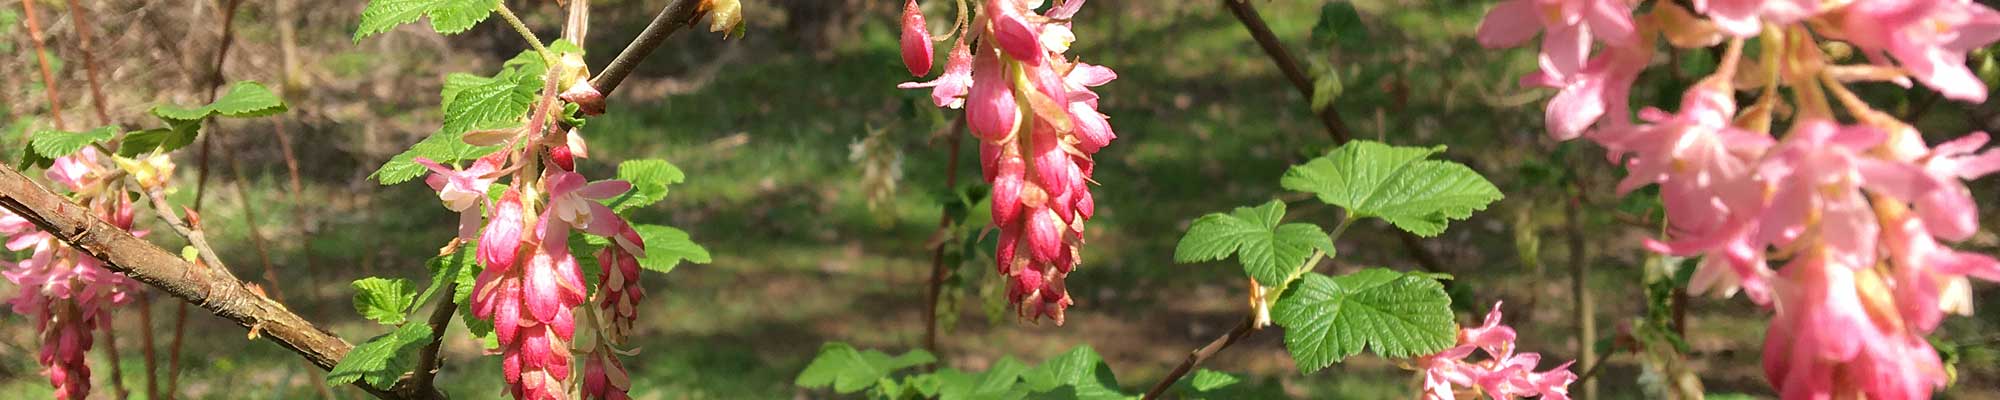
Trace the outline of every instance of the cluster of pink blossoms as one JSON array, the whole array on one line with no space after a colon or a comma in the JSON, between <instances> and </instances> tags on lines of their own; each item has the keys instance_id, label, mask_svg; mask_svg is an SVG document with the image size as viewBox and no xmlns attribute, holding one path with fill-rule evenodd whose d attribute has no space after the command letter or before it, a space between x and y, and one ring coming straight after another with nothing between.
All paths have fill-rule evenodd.
<instances>
[{"instance_id":1,"label":"cluster of pink blossoms","mask_svg":"<svg viewBox=\"0 0 2000 400\"><path fill-rule=\"evenodd\" d=\"M460 239L471 242L477 234L476 261L485 268L477 277L470 305L475 316L493 322L509 392L517 399L564 399L573 364L572 348L579 309L587 300L585 280L568 243L572 230L612 239L611 244L597 254L603 272L596 309L583 309L584 314L595 315L592 345L585 349L585 399L625 399L630 386L622 365L616 359L612 345L623 344L636 316L636 302L644 295L638 284L637 257L644 257L644 242L633 228L601 201L631 190L628 182L613 180L591 182L574 171L574 157L587 156L581 137L572 129L566 141L550 140L531 133L524 138L552 142L547 153L531 154L526 150L498 153L476 160L470 167L458 169L419 159L434 173L426 180L449 209L461 212ZM523 174L495 200L487 192L497 180L528 166L508 163L526 157L544 157L550 161L537 179L522 182ZM487 210L482 229L481 205Z\"/></svg>"},{"instance_id":2,"label":"cluster of pink blossoms","mask_svg":"<svg viewBox=\"0 0 2000 400\"><path fill-rule=\"evenodd\" d=\"M971 133L981 140L980 155L985 179L992 185L993 224L1000 230L996 268L1009 279L1009 298L1023 319L1037 320L1045 315L1061 325L1064 310L1073 303L1063 280L1079 261L1083 224L1094 214L1094 201L1088 187L1093 168L1092 155L1116 138L1106 116L1097 111L1098 95L1089 89L1117 78L1111 69L1063 58L1075 38L1070 21L1085 0L1064 0L1041 15L1033 11L1043 5L1041 0L986 0L968 25L963 20L941 76L932 81L902 84L901 89L929 88L938 107L964 108ZM904 9L902 44L904 59L912 75L925 76L932 68L932 41L916 1L909 0Z\"/></svg>"},{"instance_id":3,"label":"cluster of pink blossoms","mask_svg":"<svg viewBox=\"0 0 2000 400\"><path fill-rule=\"evenodd\" d=\"M1946 313L1971 313L1970 277L2000 281L2000 262L1989 256L1957 251L1938 242L1966 240L1977 231L1977 209L1964 182L2000 169L2000 153L1980 152L1988 137L1978 132L1930 146L1914 127L1870 107L1846 88L1849 83L1882 82L1910 86L1914 80L1952 100L1979 102L1986 98L1986 86L1965 65L1966 53L2000 39L2000 13L1968 0L1696 0L1692 11L1670 2L1653 2L1650 11L1634 16L1635 2L1623 0L1508 0L1492 10L1478 30L1481 43L1494 47L1520 45L1541 31L1540 70L1522 82L1559 89L1547 110L1549 134L1559 139L1583 137L1601 144L1631 173L1619 186L1620 193L1659 184L1671 239L1647 244L1660 253L1702 257L1690 289L1729 297L1739 290L1776 312L1767 332L1763 364L1768 379L1786 399L1837 398L1925 399L1948 380L1927 339ZM1660 38L1677 47L1729 46L1715 73L1685 93L1676 113L1646 107L1634 122L1626 104L1633 81L1650 64ZM1842 63L1820 43L1840 41L1863 56L1860 62ZM1772 120L1782 116L1791 109L1787 133L1773 137ZM1762 43L1754 57L1745 55L1744 40L1755 38ZM1753 92L1757 102L1739 110L1735 98ZM1832 105L1839 104L1855 123L1840 123Z\"/></svg>"},{"instance_id":4,"label":"cluster of pink blossoms","mask_svg":"<svg viewBox=\"0 0 2000 400\"><path fill-rule=\"evenodd\" d=\"M1417 359L1417 364L1424 372L1423 399L1428 400L1455 400L1461 388L1477 393L1483 393L1494 399L1509 399L1538 396L1546 400L1567 400L1567 387L1579 377L1567 370L1573 361L1542 372L1534 372L1542 357L1538 353L1514 351L1516 333L1512 328L1501 324L1500 304L1496 303L1480 327L1461 328L1457 346L1441 353ZM1485 358L1477 361L1466 361L1476 350L1485 352Z\"/></svg>"},{"instance_id":5,"label":"cluster of pink blossoms","mask_svg":"<svg viewBox=\"0 0 2000 400\"><path fill-rule=\"evenodd\" d=\"M43 342L38 358L59 399L85 399L90 390L90 371L86 363L86 355L93 345L93 334L108 318L111 307L127 302L129 294L138 290L136 282L106 269L102 261L74 250L22 217L0 210L0 234L7 235L6 248L12 251L30 251L28 258L10 264L0 275L21 288L19 294L10 301L14 312L35 321ZM117 226L131 230L135 208L121 191L107 189L95 149L85 149L77 154L57 159L47 171L48 178L75 193L101 217Z\"/></svg>"}]
</instances>

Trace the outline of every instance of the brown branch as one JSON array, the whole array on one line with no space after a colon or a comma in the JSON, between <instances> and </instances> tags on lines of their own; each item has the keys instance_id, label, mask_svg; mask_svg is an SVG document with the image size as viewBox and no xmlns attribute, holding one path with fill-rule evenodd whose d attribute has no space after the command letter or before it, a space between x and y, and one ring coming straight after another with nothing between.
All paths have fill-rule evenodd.
<instances>
[{"instance_id":1,"label":"brown branch","mask_svg":"<svg viewBox=\"0 0 2000 400\"><path fill-rule=\"evenodd\" d=\"M605 96L609 96L616 87L646 58L669 37L683 27L692 25L701 15L698 10L701 0L675 0L666 6L626 48L592 79L591 85Z\"/></svg>"},{"instance_id":2,"label":"brown branch","mask_svg":"<svg viewBox=\"0 0 2000 400\"><path fill-rule=\"evenodd\" d=\"M107 268L159 289L255 332L323 369L330 369L353 348L351 344L293 313L280 303L252 291L221 268L198 269L178 256L134 236L129 232L92 216L88 208L73 203L37 184L10 167L0 166L0 207L16 214L86 255L105 261ZM355 385L381 398L410 398L412 394L391 392L356 381Z\"/></svg>"},{"instance_id":3,"label":"brown branch","mask_svg":"<svg viewBox=\"0 0 2000 400\"><path fill-rule=\"evenodd\" d=\"M938 326L937 314L943 283L948 272L944 262L944 257L947 241L939 241L933 250L932 273L926 300L927 307L924 315L925 327L924 348L933 354L938 354L937 342ZM957 172L959 168L959 150L961 146L963 133L962 128L966 126L962 116L949 124L947 128L947 148L946 189L955 191L957 187ZM948 207L940 212L939 230L951 229L952 221Z\"/></svg>"},{"instance_id":4,"label":"brown branch","mask_svg":"<svg viewBox=\"0 0 2000 400\"><path fill-rule=\"evenodd\" d=\"M67 130L66 122L62 117L60 95L54 73L45 48L45 42L35 8L34 1L22 1L25 16L25 20L39 65L44 84L44 90L50 104L50 114L57 130Z\"/></svg>"},{"instance_id":5,"label":"brown branch","mask_svg":"<svg viewBox=\"0 0 2000 400\"><path fill-rule=\"evenodd\" d=\"M157 356L155 339L153 332L151 292L143 290L137 293L137 306L140 310L139 316L141 328L140 332L141 348L145 371L146 392L149 399L157 397L158 390L157 379Z\"/></svg>"},{"instance_id":6,"label":"brown branch","mask_svg":"<svg viewBox=\"0 0 2000 400\"><path fill-rule=\"evenodd\" d=\"M1237 0L1221 0L1224 6L1240 21L1256 42L1269 56L1295 88L1310 102L1314 94L1313 80L1270 29L1252 4L1247 1ZM1329 135L1338 143L1344 143L1350 140L1350 131L1336 110L1330 106L1316 112Z\"/></svg>"},{"instance_id":7,"label":"brown branch","mask_svg":"<svg viewBox=\"0 0 2000 400\"><path fill-rule=\"evenodd\" d=\"M71 11L72 19L79 38L80 51L82 52L84 65L87 73L86 77L91 90L93 105L100 125L106 125L110 124L105 97L99 79L99 69L92 49L93 45L91 23L91 19L87 9L80 5L77 0L67 0L68 7Z\"/></svg>"},{"instance_id":8,"label":"brown branch","mask_svg":"<svg viewBox=\"0 0 2000 400\"><path fill-rule=\"evenodd\" d=\"M116 313L103 313L102 325L105 354L110 365L110 382L115 398L121 400L127 399L130 393L123 383L119 352L116 345L115 324Z\"/></svg>"},{"instance_id":9,"label":"brown branch","mask_svg":"<svg viewBox=\"0 0 2000 400\"><path fill-rule=\"evenodd\" d=\"M1159 398L1180 379L1192 371L1198 365L1238 341L1258 331L1254 326L1254 316L1248 316L1232 329L1203 347L1190 353L1184 361L1149 390L1142 398L1148 400Z\"/></svg>"},{"instance_id":10,"label":"brown branch","mask_svg":"<svg viewBox=\"0 0 2000 400\"><path fill-rule=\"evenodd\" d=\"M1239 21L1292 84L1309 102L1315 90L1312 79L1270 29L1252 4L1243 0L1220 0L1223 4ZM1398 230L1399 240L1423 270L1434 272L1444 272L1442 260L1422 245L1422 239L1410 233ZM1352 135L1336 109L1329 105L1316 113L1329 136L1333 139L1336 145L1347 143ZM1451 281L1444 281L1447 286L1451 285Z\"/></svg>"},{"instance_id":11,"label":"brown branch","mask_svg":"<svg viewBox=\"0 0 2000 400\"><path fill-rule=\"evenodd\" d=\"M442 294L440 303L430 316L427 322L432 332L429 342L420 350L418 362L414 373L409 381L409 385L419 392L430 392L435 390L434 379L440 367L440 354L444 333L458 306L454 294L458 283L453 279L441 287L438 293ZM451 279L449 276L442 279Z\"/></svg>"}]
</instances>

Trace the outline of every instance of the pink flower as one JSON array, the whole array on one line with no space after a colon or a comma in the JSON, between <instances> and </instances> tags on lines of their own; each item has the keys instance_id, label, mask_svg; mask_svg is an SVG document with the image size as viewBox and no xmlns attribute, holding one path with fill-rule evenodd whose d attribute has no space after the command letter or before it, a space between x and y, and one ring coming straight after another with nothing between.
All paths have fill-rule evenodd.
<instances>
[{"instance_id":1,"label":"pink flower","mask_svg":"<svg viewBox=\"0 0 2000 400\"><path fill-rule=\"evenodd\" d=\"M1631 5L1622 0L1506 0L1495 6L1480 23L1477 36L1480 43L1489 48L1513 47L1522 44L1539 32L1543 33L1540 61L1542 72L1563 81L1583 68L1595 36L1602 36L1610 47L1632 46L1636 36L1631 14Z\"/></svg>"},{"instance_id":2,"label":"pink flower","mask_svg":"<svg viewBox=\"0 0 2000 400\"><path fill-rule=\"evenodd\" d=\"M1516 353L1514 349L1515 331L1501 323L1500 303L1496 303L1479 328L1462 328L1459 337L1459 345L1443 352L1417 359L1419 367L1424 369L1423 398L1429 400L1455 400L1457 387L1476 388L1495 400L1539 396L1543 399L1567 399L1567 387L1578 378L1567 369L1572 363L1565 363L1550 370L1539 372L1533 371L1541 359L1540 354L1530 352ZM1466 361L1476 350L1486 353L1486 359L1475 362Z\"/></svg>"},{"instance_id":3,"label":"pink flower","mask_svg":"<svg viewBox=\"0 0 2000 400\"><path fill-rule=\"evenodd\" d=\"M628 394L631 382L628 373L622 364L607 346L601 345L586 355L585 364L585 378L583 386L584 398L592 400L625 400L630 398Z\"/></svg>"},{"instance_id":4,"label":"pink flower","mask_svg":"<svg viewBox=\"0 0 2000 400\"><path fill-rule=\"evenodd\" d=\"M922 76L927 75L932 66L933 57L933 47L927 27L925 23L921 8L915 0L908 0L904 8L901 21L902 25L901 42L903 61L913 76Z\"/></svg>"},{"instance_id":5,"label":"pink flower","mask_svg":"<svg viewBox=\"0 0 2000 400\"><path fill-rule=\"evenodd\" d=\"M1013 82L1000 55L991 50L982 50L973 62L971 92L966 114L972 134L984 140L999 141L1013 135L1021 120L1024 112L1016 101L1012 86Z\"/></svg>"},{"instance_id":6,"label":"pink flower","mask_svg":"<svg viewBox=\"0 0 2000 400\"><path fill-rule=\"evenodd\" d=\"M1757 34L1765 22L1783 25L1799 22L1817 12L1818 0L1693 0L1694 10L1704 14L1724 31L1738 37L1748 37Z\"/></svg>"},{"instance_id":7,"label":"pink flower","mask_svg":"<svg viewBox=\"0 0 2000 400\"><path fill-rule=\"evenodd\" d=\"M478 245L477 256L478 261L485 266L488 273L506 273L515 263L522 239L522 233L525 227L524 212L519 189L509 188L503 194L492 210L490 220L486 225Z\"/></svg>"},{"instance_id":8,"label":"pink flower","mask_svg":"<svg viewBox=\"0 0 2000 400\"><path fill-rule=\"evenodd\" d=\"M569 344L576 326L572 310L584 301L582 276L562 237L540 237L537 243L526 243L531 253L529 259L518 268L500 269L490 267L481 273L475 283L472 307L476 317L492 321L503 364L503 375L516 399L564 399L566 381L571 371Z\"/></svg>"},{"instance_id":9,"label":"pink flower","mask_svg":"<svg viewBox=\"0 0 2000 400\"><path fill-rule=\"evenodd\" d=\"M625 181L613 180L590 182L580 174L564 171L549 171L544 180L550 197L547 212L570 227L581 229L596 235L608 237L617 235L626 224L607 206L598 201L615 197L630 190L633 186Z\"/></svg>"},{"instance_id":10,"label":"pink flower","mask_svg":"<svg viewBox=\"0 0 2000 400\"><path fill-rule=\"evenodd\" d=\"M632 331L640 301L645 297L645 291L638 282L641 276L637 255L620 245L603 247L596 255L601 271L597 305L603 318L607 319L601 328L609 340L617 344L622 344ZM636 246L643 249L643 241L639 241ZM631 236L637 240L636 233Z\"/></svg>"},{"instance_id":11,"label":"pink flower","mask_svg":"<svg viewBox=\"0 0 2000 400\"><path fill-rule=\"evenodd\" d=\"M962 37L950 51L944 73L936 79L926 82L908 82L897 86L903 89L933 88L932 99L937 107L961 108L973 82L972 71L973 56Z\"/></svg>"},{"instance_id":12,"label":"pink flower","mask_svg":"<svg viewBox=\"0 0 2000 400\"><path fill-rule=\"evenodd\" d=\"M1554 88L1559 89L1558 94L1550 100L1546 112L1547 127L1551 136L1558 140L1569 140L1577 137L1608 116L1608 124L1617 128L1629 123L1629 95L1634 81L1650 61L1652 53L1650 48L1607 47L1605 53L1593 58L1585 65L1575 71L1556 71L1546 68L1522 78L1521 85Z\"/></svg>"},{"instance_id":13,"label":"pink flower","mask_svg":"<svg viewBox=\"0 0 2000 400\"><path fill-rule=\"evenodd\" d=\"M1884 1L1857 1L1846 8L1841 20L1841 35L1877 63L1888 64L1883 55L1890 56L1912 76L1949 98L1973 102L1983 102L1987 92L1983 82L1966 67L1966 53L2000 39L2000 14L1982 5L1964 0L1930 0Z\"/></svg>"},{"instance_id":14,"label":"pink flower","mask_svg":"<svg viewBox=\"0 0 2000 400\"><path fill-rule=\"evenodd\" d=\"M505 153L496 153L492 156L480 158L469 168L461 170L447 167L426 158L419 157L414 160L432 170L432 175L426 177L426 182L438 195L448 209L460 212L460 238L468 240L475 236L479 227L480 213L479 204L488 198L488 190L498 177L493 175L498 169Z\"/></svg>"},{"instance_id":15,"label":"pink flower","mask_svg":"<svg viewBox=\"0 0 2000 400\"><path fill-rule=\"evenodd\" d=\"M1730 126L1735 107L1726 88L1710 82L1686 92L1679 114L1670 115L1650 107L1640 113L1646 125L1605 131L1598 139L1614 159L1622 159L1629 174L1616 188L1621 195L1649 184L1658 184L1674 241L1669 243L1652 242L1648 245L1659 252L1683 256L1705 254L1690 288L1695 293L1714 292L1727 297L1741 287L1747 287L1751 298L1762 304L1768 296L1762 278L1768 274L1760 253L1748 238L1753 222L1763 210L1764 184L1753 177L1753 163L1772 143L1769 137Z\"/></svg>"}]
</instances>

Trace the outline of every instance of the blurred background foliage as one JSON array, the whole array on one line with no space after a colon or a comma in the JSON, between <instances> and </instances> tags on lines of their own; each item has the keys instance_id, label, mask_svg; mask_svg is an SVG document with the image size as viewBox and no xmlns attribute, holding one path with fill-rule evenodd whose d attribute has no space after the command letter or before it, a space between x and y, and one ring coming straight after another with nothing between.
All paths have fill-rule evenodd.
<instances>
[{"instance_id":1,"label":"blurred background foliage","mask_svg":"<svg viewBox=\"0 0 2000 400\"><path fill-rule=\"evenodd\" d=\"M1138 391L1242 316L1246 284L1233 266L1172 264L1171 248L1193 217L1271 198L1283 169L1333 147L1310 107L1332 107L1357 136L1402 145L1449 145L1447 157L1483 172L1509 195L1495 207L1424 245L1456 279L1462 312L1504 301L1525 348L1563 360L1648 317L1648 256L1635 244L1657 230L1656 210L1640 193L1623 200L1610 193L1619 172L1592 146L1553 143L1540 126L1546 91L1520 89L1515 79L1534 68L1533 50L1484 50L1470 38L1490 0L1254 1L1274 32L1315 76L1320 96L1299 96L1236 20L1215 1L1094 0L1080 13L1072 56L1117 69L1120 79L1098 90L1121 139L1098 156L1098 214L1088 228L1084 262L1069 281L1077 302L1065 327L1026 325L993 308L1001 291L978 244L960 247L938 356L949 366L978 370L1008 354L1034 363L1084 343L1098 349L1130 391ZM944 181L979 182L974 147L946 148L955 113L930 107L927 92L895 90L906 79L897 52L894 0L745 0L748 36L729 40L690 31L676 36L611 97L611 110L586 126L594 157L580 168L601 177L623 159L661 157L686 170L688 181L633 219L682 226L715 255L715 263L645 276L649 293L630 366L638 399L822 398L832 394L795 388L790 383L824 341L844 341L866 348L905 349L921 346L925 291L938 215L948 204L966 205ZM378 187L366 174L439 124L438 91L447 72L488 73L523 47L517 36L493 20L452 38L409 25L359 43L349 40L363 0L249 2L238 9L226 76L273 83L293 107L282 117L220 123L209 135L223 161L203 216L226 261L242 269L260 266L244 213L253 211L280 279L275 286L293 310L353 340L381 332L351 311L349 281L371 274L421 279L423 261L452 236L453 218L420 183ZM113 120L135 127L154 103L197 104L220 37L219 8L213 1L78 0L94 14L96 47ZM361 398L352 387L323 388L315 369L267 341L244 341L241 329L197 310L189 317L179 396L187 398ZM1414 376L1388 361L1363 357L1307 377L1296 372L1277 334L1263 334L1238 344L1203 367L1245 375L1252 392L1308 398L1405 398ZM1685 310L1685 361L1710 392L1771 396L1758 363L1766 312L1739 298L1693 300ZM48 128L50 112L17 0L0 1L0 106L6 109L0 153L17 158L23 131ZM1960 375L1946 398L2000 397L1995 313L1948 320L1937 339ZM1998 125L1995 107L1943 101L1924 89L1864 86L1867 96L1939 138ZM71 128L90 120L74 20L62 0L36 0ZM36 374L34 323L0 312L0 392L29 399L48 396L47 381ZM661 0L595 0L588 60L601 67L665 4ZM462 398L489 398L500 394L499 364L469 339L449 339L440 384ZM1417 267L1389 227L1362 223L1342 239L1340 272L1368 266ZM1661 59L1634 94L1634 103L1676 107L1679 90L1707 72L1710 54L1696 50ZM1621 353L1598 375L1605 398L1643 398L1661 379L1640 355ZM142 388L137 309L125 308L116 319L125 388ZM1599 338L1575 336L1571 263L1587 265ZM555 37L561 17L551 1L508 1L544 37ZM294 136L303 190L294 196L274 131ZM1301 195L1287 194L1296 218L1329 225L1338 213ZM151 317L164 359L175 307L156 300ZM194 158L180 158L178 203L192 199ZM1970 247L1989 252L2000 244L1990 215ZM952 1L924 1L933 24L948 24ZM1995 284L1978 284L1979 310L2000 310ZM102 397L109 384L102 352L92 355ZM1990 178L1971 185L1983 203L1996 195ZM956 172L944 170L949 150L965 159ZM1974 62L1990 78L1995 68L1984 52ZM156 242L178 249L171 235L154 235Z\"/></svg>"}]
</instances>

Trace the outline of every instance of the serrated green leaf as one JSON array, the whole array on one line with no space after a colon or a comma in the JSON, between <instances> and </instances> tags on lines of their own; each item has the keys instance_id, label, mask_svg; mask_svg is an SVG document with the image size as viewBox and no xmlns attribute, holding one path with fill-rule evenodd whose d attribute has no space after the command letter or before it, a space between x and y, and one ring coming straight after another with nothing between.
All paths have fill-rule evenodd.
<instances>
[{"instance_id":1,"label":"serrated green leaf","mask_svg":"<svg viewBox=\"0 0 2000 400\"><path fill-rule=\"evenodd\" d=\"M445 115L443 125L433 133L383 164L371 176L384 186L398 184L424 175L427 169L414 161L420 157L439 163L455 163L478 158L499 150L502 146L475 146L462 141L463 135L470 130L496 129L518 126L529 112L542 84L541 80L545 65L532 51L525 51L492 77L455 73L447 75L440 94Z\"/></svg>"},{"instance_id":2,"label":"serrated green leaf","mask_svg":"<svg viewBox=\"0 0 2000 400\"><path fill-rule=\"evenodd\" d=\"M384 32L399 25L415 22L420 17L428 16L433 30L439 33L452 34L465 31L489 17L499 4L499 0L371 0L361 15L359 26L353 38L356 42L367 37Z\"/></svg>"},{"instance_id":3,"label":"serrated green leaf","mask_svg":"<svg viewBox=\"0 0 2000 400\"><path fill-rule=\"evenodd\" d=\"M164 120L171 121L198 121L216 115L240 118L258 117L272 115L285 111L287 107L283 100L265 86L255 81L240 81L231 85L224 95L207 105L193 108L185 108L169 105L160 105L153 108L151 113Z\"/></svg>"},{"instance_id":4,"label":"serrated green leaf","mask_svg":"<svg viewBox=\"0 0 2000 400\"><path fill-rule=\"evenodd\" d=\"M1465 165L1451 162L1424 159L1445 150L1443 146L1429 148L1397 147L1371 141L1355 141L1302 165L1293 166L1280 181L1285 189L1315 193L1322 202L1342 207L1355 216L1381 218L1408 232L1427 237L1442 233L1451 219L1461 220L1503 197L1499 189Z\"/></svg>"},{"instance_id":5,"label":"serrated green leaf","mask_svg":"<svg viewBox=\"0 0 2000 400\"><path fill-rule=\"evenodd\" d=\"M830 342L823 345L817 355L795 380L795 385L810 388L832 387L838 393L854 393L879 384L883 378L896 371L911 367L936 362L935 356L922 350L912 350L899 356L891 357L885 353L874 350L860 351L845 343Z\"/></svg>"},{"instance_id":6,"label":"serrated green leaf","mask_svg":"<svg viewBox=\"0 0 2000 400\"><path fill-rule=\"evenodd\" d=\"M1311 109L1318 113L1328 107L1344 93L1344 85L1339 73L1332 71L1325 71L1314 76L1314 90L1311 96L1310 103Z\"/></svg>"},{"instance_id":7,"label":"serrated green leaf","mask_svg":"<svg viewBox=\"0 0 2000 400\"><path fill-rule=\"evenodd\" d=\"M479 158L499 150L501 146L473 146L461 140L463 133L435 133L414 145L408 150L393 157L374 173L373 177L385 186L404 182L424 175L429 170L414 160L419 157L442 163L455 163Z\"/></svg>"},{"instance_id":8,"label":"serrated green leaf","mask_svg":"<svg viewBox=\"0 0 2000 400\"><path fill-rule=\"evenodd\" d=\"M40 131L34 134L30 140L30 146L34 152L51 159L67 156L77 152L93 143L110 139L116 136L118 132L118 126L107 125L83 132L73 132L49 130Z\"/></svg>"},{"instance_id":9,"label":"serrated green leaf","mask_svg":"<svg viewBox=\"0 0 2000 400\"><path fill-rule=\"evenodd\" d=\"M171 137L176 132L166 128L156 128L128 133L120 142L117 151L118 156L130 158L157 149Z\"/></svg>"},{"instance_id":10,"label":"serrated green leaf","mask_svg":"<svg viewBox=\"0 0 2000 400\"><path fill-rule=\"evenodd\" d=\"M1450 299L1436 280L1381 268L1370 268L1348 275L1332 277L1309 272L1284 293L1272 309L1273 321L1285 328L1285 344L1300 370L1311 373L1358 353L1365 347L1384 357L1403 358L1433 353L1450 347L1456 342L1457 329L1450 306Z\"/></svg>"},{"instance_id":11,"label":"serrated green leaf","mask_svg":"<svg viewBox=\"0 0 2000 400\"><path fill-rule=\"evenodd\" d=\"M1029 389L1036 393L1051 393L1043 398L1078 399L1123 399L1132 397L1119 391L1119 385L1113 372L1094 349L1086 345L1080 345L1063 354L1042 363L1021 376Z\"/></svg>"},{"instance_id":12,"label":"serrated green leaf","mask_svg":"<svg viewBox=\"0 0 2000 400\"><path fill-rule=\"evenodd\" d=\"M1279 224L1286 212L1284 202L1274 200L1259 207L1240 207L1228 214L1217 213L1204 216L1195 221L1177 245L1175 251L1175 262L1186 263L1220 260L1235 254L1247 275L1264 285L1278 287L1309 258L1315 249L1332 254L1334 248L1330 237L1317 226L1303 223Z\"/></svg>"},{"instance_id":13,"label":"serrated green leaf","mask_svg":"<svg viewBox=\"0 0 2000 400\"><path fill-rule=\"evenodd\" d=\"M414 368L414 353L430 340L431 330L427 324L413 323L404 325L392 332L377 336L353 348L327 375L326 383L330 386L346 384L360 380L379 388L391 386L400 376Z\"/></svg>"},{"instance_id":14,"label":"serrated green leaf","mask_svg":"<svg viewBox=\"0 0 2000 400\"><path fill-rule=\"evenodd\" d=\"M671 185L682 182L685 178L684 173L671 163L660 159L641 159L622 162L618 168L617 179L626 181L632 184L634 189L624 194L604 200L606 204L619 213L630 209L648 206L664 199Z\"/></svg>"},{"instance_id":15,"label":"serrated green leaf","mask_svg":"<svg viewBox=\"0 0 2000 400\"><path fill-rule=\"evenodd\" d=\"M369 277L355 281L351 284L355 291L353 298L355 310L364 317L385 325L397 325L406 321L405 314L414 302L417 292L414 286L405 279L388 279L376 277Z\"/></svg>"},{"instance_id":16,"label":"serrated green leaf","mask_svg":"<svg viewBox=\"0 0 2000 400\"><path fill-rule=\"evenodd\" d=\"M642 224L633 226L645 242L646 257L639 259L641 268L662 273L669 273L682 261L704 264L711 262L711 257L707 250L691 240L686 232L676 228L659 225Z\"/></svg>"}]
</instances>

